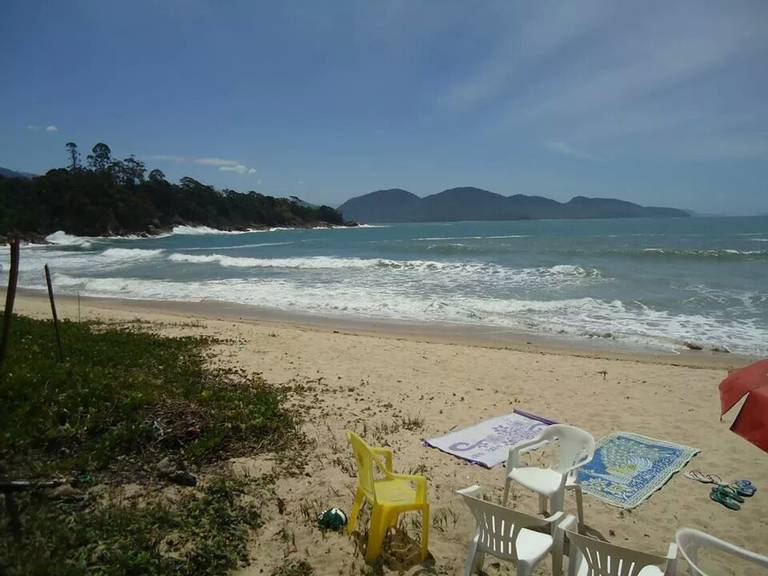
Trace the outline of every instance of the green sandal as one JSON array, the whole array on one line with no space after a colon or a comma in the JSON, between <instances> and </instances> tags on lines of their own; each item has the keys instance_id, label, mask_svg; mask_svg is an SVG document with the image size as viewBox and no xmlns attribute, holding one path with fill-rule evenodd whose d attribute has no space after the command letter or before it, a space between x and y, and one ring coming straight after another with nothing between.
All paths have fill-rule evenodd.
<instances>
[{"instance_id":1,"label":"green sandal","mask_svg":"<svg viewBox=\"0 0 768 576\"><path fill-rule=\"evenodd\" d=\"M710 497L713 501L717 502L730 509L735 511L740 510L741 507L734 497L732 497L733 491L721 486L714 487L710 493Z\"/></svg>"}]
</instances>

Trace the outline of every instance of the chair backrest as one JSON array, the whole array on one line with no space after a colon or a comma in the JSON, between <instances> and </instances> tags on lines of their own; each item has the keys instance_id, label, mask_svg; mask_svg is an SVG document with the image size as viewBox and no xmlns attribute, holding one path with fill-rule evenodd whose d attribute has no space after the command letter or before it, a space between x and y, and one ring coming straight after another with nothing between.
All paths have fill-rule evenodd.
<instances>
[{"instance_id":1,"label":"chair backrest","mask_svg":"<svg viewBox=\"0 0 768 576\"><path fill-rule=\"evenodd\" d=\"M676 542L680 551L688 564L690 574L697 576L709 576L702 570L699 558L699 551L703 548L710 548L741 559L746 562L768 569L768 557L747 550L695 529L681 528L676 532Z\"/></svg>"},{"instance_id":2,"label":"chair backrest","mask_svg":"<svg viewBox=\"0 0 768 576\"><path fill-rule=\"evenodd\" d=\"M525 528L533 528L550 527L550 523L546 520L504 507L475 497L467 494L461 494L476 520L478 533L478 545L485 551L502 559L517 562L517 556L516 541L521 530Z\"/></svg>"},{"instance_id":3,"label":"chair backrest","mask_svg":"<svg viewBox=\"0 0 768 576\"><path fill-rule=\"evenodd\" d=\"M559 448L559 461L552 466L553 470L562 473L569 471L578 464L584 463L593 456L595 449L595 442L593 436L588 432L577 427L563 424L556 424L545 427L539 438L550 442L557 441Z\"/></svg>"},{"instance_id":4,"label":"chair backrest","mask_svg":"<svg viewBox=\"0 0 768 576\"><path fill-rule=\"evenodd\" d=\"M376 467L383 468L377 457L371 450L369 445L359 436L353 432L347 431L347 437L353 451L357 463L358 485L371 500L375 500L375 489Z\"/></svg>"},{"instance_id":5,"label":"chair backrest","mask_svg":"<svg viewBox=\"0 0 768 576\"><path fill-rule=\"evenodd\" d=\"M570 547L568 575L584 574L584 576L637 576L645 566L659 566L666 567L668 559L664 557L650 554L618 546L579 534L569 530L565 530ZM587 567L587 572L579 571L584 562Z\"/></svg>"}]
</instances>

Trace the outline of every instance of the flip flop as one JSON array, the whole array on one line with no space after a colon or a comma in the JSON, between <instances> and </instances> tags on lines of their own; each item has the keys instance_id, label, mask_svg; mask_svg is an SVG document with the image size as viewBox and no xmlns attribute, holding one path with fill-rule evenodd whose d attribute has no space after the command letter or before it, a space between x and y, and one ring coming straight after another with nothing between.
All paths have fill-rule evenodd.
<instances>
[{"instance_id":1,"label":"flip flop","mask_svg":"<svg viewBox=\"0 0 768 576\"><path fill-rule=\"evenodd\" d=\"M757 489L751 481L747 480L738 480L733 483L733 486L741 496L751 497L756 493Z\"/></svg>"},{"instance_id":2,"label":"flip flop","mask_svg":"<svg viewBox=\"0 0 768 576\"><path fill-rule=\"evenodd\" d=\"M720 486L714 487L710 493L710 497L713 501L717 502L730 509L736 511L740 510L741 506L732 498L730 496L727 491L724 491Z\"/></svg>"},{"instance_id":3,"label":"flip flop","mask_svg":"<svg viewBox=\"0 0 768 576\"><path fill-rule=\"evenodd\" d=\"M720 485L719 488L729 497L735 500L740 503L744 503L744 499L737 489L733 486L729 485Z\"/></svg>"}]
</instances>

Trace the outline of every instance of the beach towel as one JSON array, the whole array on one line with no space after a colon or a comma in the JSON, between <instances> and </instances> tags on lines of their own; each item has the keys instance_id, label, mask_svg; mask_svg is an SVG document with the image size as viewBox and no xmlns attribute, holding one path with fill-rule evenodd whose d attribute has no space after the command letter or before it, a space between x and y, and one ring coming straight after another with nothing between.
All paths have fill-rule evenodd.
<instances>
[{"instance_id":1,"label":"beach towel","mask_svg":"<svg viewBox=\"0 0 768 576\"><path fill-rule=\"evenodd\" d=\"M479 465L490 468L506 460L510 447L523 441L537 437L545 427L556 422L551 420L521 411L517 410L510 414L487 420L473 426L436 438L429 439L425 441L427 445Z\"/></svg>"},{"instance_id":2,"label":"beach towel","mask_svg":"<svg viewBox=\"0 0 768 576\"><path fill-rule=\"evenodd\" d=\"M579 469L578 478L584 492L592 495L609 504L627 509L636 507L667 482L673 474L680 470L699 450L695 448L624 432L616 432L605 437L599 441L592 461Z\"/></svg>"}]
</instances>

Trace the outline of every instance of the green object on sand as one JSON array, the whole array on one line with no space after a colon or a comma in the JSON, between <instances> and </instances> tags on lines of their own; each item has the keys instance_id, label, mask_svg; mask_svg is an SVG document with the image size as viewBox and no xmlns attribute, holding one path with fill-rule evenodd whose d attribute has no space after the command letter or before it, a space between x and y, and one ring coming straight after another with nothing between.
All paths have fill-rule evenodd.
<instances>
[{"instance_id":1,"label":"green object on sand","mask_svg":"<svg viewBox=\"0 0 768 576\"><path fill-rule=\"evenodd\" d=\"M341 530L347 523L347 517L345 513L338 508L331 508L320 513L317 518L318 525L321 529L332 530Z\"/></svg>"},{"instance_id":2,"label":"green object on sand","mask_svg":"<svg viewBox=\"0 0 768 576\"><path fill-rule=\"evenodd\" d=\"M710 493L710 498L730 509L735 511L740 510L741 507L734 497L732 497L733 492L722 486L715 486Z\"/></svg>"}]
</instances>

